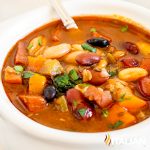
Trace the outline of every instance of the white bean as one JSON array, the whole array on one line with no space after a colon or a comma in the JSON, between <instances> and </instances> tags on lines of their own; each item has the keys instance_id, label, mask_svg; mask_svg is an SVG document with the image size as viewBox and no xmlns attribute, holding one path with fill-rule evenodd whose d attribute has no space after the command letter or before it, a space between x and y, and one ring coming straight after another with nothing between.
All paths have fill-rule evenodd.
<instances>
[{"instance_id":1,"label":"white bean","mask_svg":"<svg viewBox=\"0 0 150 150\"><path fill-rule=\"evenodd\" d=\"M54 59L59 58L65 55L70 52L71 48L71 45L69 44L64 43L59 45L58 45L46 48L43 54L44 57L50 59Z\"/></svg>"},{"instance_id":2,"label":"white bean","mask_svg":"<svg viewBox=\"0 0 150 150\"><path fill-rule=\"evenodd\" d=\"M119 79L121 79L121 80L130 82L131 81L135 81L142 77L149 75L148 74L148 73L145 69L137 67L138 68L131 68L123 69L123 70L119 72L118 77L119 75Z\"/></svg>"}]
</instances>

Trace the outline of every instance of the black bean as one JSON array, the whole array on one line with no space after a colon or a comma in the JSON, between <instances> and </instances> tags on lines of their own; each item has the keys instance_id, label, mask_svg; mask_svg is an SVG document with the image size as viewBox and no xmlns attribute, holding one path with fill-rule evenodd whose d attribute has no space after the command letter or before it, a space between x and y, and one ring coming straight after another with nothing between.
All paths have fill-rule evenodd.
<instances>
[{"instance_id":1,"label":"black bean","mask_svg":"<svg viewBox=\"0 0 150 150\"><path fill-rule=\"evenodd\" d=\"M107 40L103 38L94 38L87 40L87 43L92 45L93 46L97 46L102 48L106 47L110 45L110 42Z\"/></svg>"},{"instance_id":2,"label":"black bean","mask_svg":"<svg viewBox=\"0 0 150 150\"><path fill-rule=\"evenodd\" d=\"M47 102L52 102L56 95L56 88L55 87L51 85L52 86L47 86L44 90L44 97Z\"/></svg>"}]
</instances>

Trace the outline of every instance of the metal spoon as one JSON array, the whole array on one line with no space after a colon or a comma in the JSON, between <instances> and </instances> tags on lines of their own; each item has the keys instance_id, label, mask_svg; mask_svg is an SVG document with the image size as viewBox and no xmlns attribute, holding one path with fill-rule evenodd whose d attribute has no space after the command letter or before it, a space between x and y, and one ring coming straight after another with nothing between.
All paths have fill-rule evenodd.
<instances>
[{"instance_id":1,"label":"metal spoon","mask_svg":"<svg viewBox=\"0 0 150 150\"><path fill-rule=\"evenodd\" d=\"M75 28L73 29L78 29L78 27L72 17L70 17L70 15L66 12L65 8L64 8L59 0L50 0L51 3L53 7L54 8L61 19L63 23L66 28L66 29L70 29Z\"/></svg>"}]
</instances>

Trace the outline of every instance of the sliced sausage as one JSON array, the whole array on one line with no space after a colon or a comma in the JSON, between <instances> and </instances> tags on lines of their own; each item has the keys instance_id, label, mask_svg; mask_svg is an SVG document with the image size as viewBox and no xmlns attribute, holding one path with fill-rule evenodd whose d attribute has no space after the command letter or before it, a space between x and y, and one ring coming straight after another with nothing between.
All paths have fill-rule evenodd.
<instances>
[{"instance_id":1,"label":"sliced sausage","mask_svg":"<svg viewBox=\"0 0 150 150\"><path fill-rule=\"evenodd\" d=\"M147 77L141 78L138 82L138 89L141 95L145 97L150 99L150 78L148 75Z\"/></svg>"}]
</instances>

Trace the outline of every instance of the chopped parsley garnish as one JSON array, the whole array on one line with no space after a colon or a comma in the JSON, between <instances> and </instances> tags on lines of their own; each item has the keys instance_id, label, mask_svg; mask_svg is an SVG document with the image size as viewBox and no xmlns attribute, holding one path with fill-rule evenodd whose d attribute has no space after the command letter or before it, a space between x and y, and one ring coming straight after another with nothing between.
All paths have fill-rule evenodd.
<instances>
[{"instance_id":1,"label":"chopped parsley garnish","mask_svg":"<svg viewBox=\"0 0 150 150\"><path fill-rule=\"evenodd\" d=\"M81 109L78 110L78 111L81 116L84 117L87 110L88 109L83 108Z\"/></svg>"},{"instance_id":2,"label":"chopped parsley garnish","mask_svg":"<svg viewBox=\"0 0 150 150\"><path fill-rule=\"evenodd\" d=\"M94 54L97 50L97 49L93 47L86 43L85 43L81 45L84 50L89 50L87 51L94 52Z\"/></svg>"},{"instance_id":3,"label":"chopped parsley garnish","mask_svg":"<svg viewBox=\"0 0 150 150\"><path fill-rule=\"evenodd\" d=\"M75 87L75 85L82 83L82 81L78 76L78 80L77 77L75 74L76 74L73 70L73 75L71 72L71 78L70 75L67 74L56 76L53 81L54 81L54 84L58 91L61 92L65 92L69 89ZM75 79L77 80L74 80Z\"/></svg>"},{"instance_id":4,"label":"chopped parsley garnish","mask_svg":"<svg viewBox=\"0 0 150 150\"><path fill-rule=\"evenodd\" d=\"M69 76L66 74L62 75L61 75L54 78L54 83L57 88L60 92L63 92L73 87L74 87L74 83L73 85L72 82L70 80Z\"/></svg>"},{"instance_id":5,"label":"chopped parsley garnish","mask_svg":"<svg viewBox=\"0 0 150 150\"><path fill-rule=\"evenodd\" d=\"M33 44L30 43L27 48L29 51L33 46Z\"/></svg>"},{"instance_id":6,"label":"chopped parsley garnish","mask_svg":"<svg viewBox=\"0 0 150 150\"><path fill-rule=\"evenodd\" d=\"M107 118L109 115L109 111L107 109L103 109L102 112L103 117Z\"/></svg>"},{"instance_id":7,"label":"chopped parsley garnish","mask_svg":"<svg viewBox=\"0 0 150 150\"><path fill-rule=\"evenodd\" d=\"M110 77L113 77L117 75L118 74L118 70L114 70L116 71L110 71L109 73Z\"/></svg>"},{"instance_id":8,"label":"chopped parsley garnish","mask_svg":"<svg viewBox=\"0 0 150 150\"><path fill-rule=\"evenodd\" d=\"M38 45L41 46L42 46L42 38L40 36L38 39Z\"/></svg>"},{"instance_id":9,"label":"chopped parsley garnish","mask_svg":"<svg viewBox=\"0 0 150 150\"><path fill-rule=\"evenodd\" d=\"M23 78L27 79L33 76L35 74L33 72L29 71L24 71L23 74Z\"/></svg>"},{"instance_id":10,"label":"chopped parsley garnish","mask_svg":"<svg viewBox=\"0 0 150 150\"><path fill-rule=\"evenodd\" d=\"M69 75L68 73L69 77L73 80L78 80L79 78L78 74L77 74L76 70L72 69L69 73Z\"/></svg>"},{"instance_id":11,"label":"chopped parsley garnish","mask_svg":"<svg viewBox=\"0 0 150 150\"><path fill-rule=\"evenodd\" d=\"M125 101L126 100L130 100L131 98L130 97L126 97L126 93L125 93L121 95L118 101L121 102Z\"/></svg>"},{"instance_id":12,"label":"chopped parsley garnish","mask_svg":"<svg viewBox=\"0 0 150 150\"><path fill-rule=\"evenodd\" d=\"M128 30L128 25L124 26L121 27L121 32L127 32Z\"/></svg>"},{"instance_id":13,"label":"chopped parsley garnish","mask_svg":"<svg viewBox=\"0 0 150 150\"><path fill-rule=\"evenodd\" d=\"M125 93L121 95L119 99L119 102L121 102L125 100L126 93Z\"/></svg>"},{"instance_id":14,"label":"chopped parsley garnish","mask_svg":"<svg viewBox=\"0 0 150 150\"><path fill-rule=\"evenodd\" d=\"M122 125L123 125L123 122L119 120L120 121L115 122L117 123L111 124L110 123L109 128L113 129L117 129L118 128Z\"/></svg>"},{"instance_id":15,"label":"chopped parsley garnish","mask_svg":"<svg viewBox=\"0 0 150 150\"><path fill-rule=\"evenodd\" d=\"M90 32L94 33L92 32L97 32L96 28L92 28L91 27Z\"/></svg>"},{"instance_id":16,"label":"chopped parsley garnish","mask_svg":"<svg viewBox=\"0 0 150 150\"><path fill-rule=\"evenodd\" d=\"M92 84L84 83L79 85L81 86L80 87L84 88L90 86Z\"/></svg>"},{"instance_id":17,"label":"chopped parsley garnish","mask_svg":"<svg viewBox=\"0 0 150 150\"><path fill-rule=\"evenodd\" d=\"M73 103L73 107L76 108L78 104L77 100L74 100Z\"/></svg>"},{"instance_id":18,"label":"chopped parsley garnish","mask_svg":"<svg viewBox=\"0 0 150 150\"><path fill-rule=\"evenodd\" d=\"M15 71L18 73L22 73L24 70L23 66L19 65L15 65L17 66L14 66Z\"/></svg>"}]
</instances>

